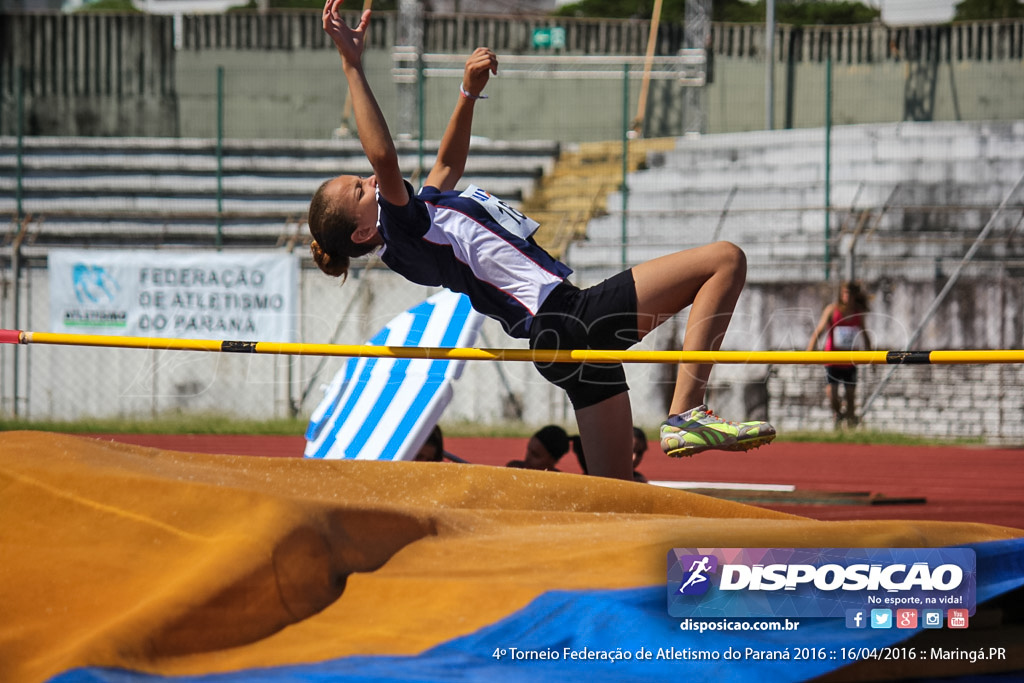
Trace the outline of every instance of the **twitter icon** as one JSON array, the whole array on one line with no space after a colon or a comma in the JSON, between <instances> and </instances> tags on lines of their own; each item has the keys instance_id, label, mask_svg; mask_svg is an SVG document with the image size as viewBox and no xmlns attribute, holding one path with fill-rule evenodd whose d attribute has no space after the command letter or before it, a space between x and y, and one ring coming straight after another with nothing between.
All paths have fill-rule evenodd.
<instances>
[{"instance_id":1,"label":"twitter icon","mask_svg":"<svg viewBox=\"0 0 1024 683\"><path fill-rule=\"evenodd\" d=\"M888 629L892 628L892 613L890 609L871 609L871 628L878 629Z\"/></svg>"}]
</instances>

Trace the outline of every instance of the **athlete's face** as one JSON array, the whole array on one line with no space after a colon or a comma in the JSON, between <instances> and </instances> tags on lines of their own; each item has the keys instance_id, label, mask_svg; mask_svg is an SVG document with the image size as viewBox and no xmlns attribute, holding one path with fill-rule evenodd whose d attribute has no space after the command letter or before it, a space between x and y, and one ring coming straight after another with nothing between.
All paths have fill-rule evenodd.
<instances>
[{"instance_id":1,"label":"athlete's face","mask_svg":"<svg viewBox=\"0 0 1024 683\"><path fill-rule=\"evenodd\" d=\"M352 238L356 242L379 241L376 228L378 212L376 197L376 190L377 184L375 175L363 178L357 176L343 175L336 178L329 183L328 189L335 204L346 214L353 217L358 227Z\"/></svg>"}]
</instances>

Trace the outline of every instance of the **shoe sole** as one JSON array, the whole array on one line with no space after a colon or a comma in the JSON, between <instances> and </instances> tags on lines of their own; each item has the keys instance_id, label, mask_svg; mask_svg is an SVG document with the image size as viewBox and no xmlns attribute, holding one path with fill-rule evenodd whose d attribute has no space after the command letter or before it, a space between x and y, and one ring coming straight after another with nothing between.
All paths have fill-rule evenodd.
<instances>
[{"instance_id":1,"label":"shoe sole","mask_svg":"<svg viewBox=\"0 0 1024 683\"><path fill-rule=\"evenodd\" d=\"M776 435L772 434L729 444L713 445L698 445L692 444L675 449L665 451L666 455L674 458L689 457L708 450L720 450L730 452L744 452L758 448L773 441Z\"/></svg>"},{"instance_id":2,"label":"shoe sole","mask_svg":"<svg viewBox=\"0 0 1024 683\"><path fill-rule=\"evenodd\" d=\"M665 451L667 456L674 458L690 457L698 453L708 450L712 450L716 447L708 446L692 446L686 447Z\"/></svg>"},{"instance_id":3,"label":"shoe sole","mask_svg":"<svg viewBox=\"0 0 1024 683\"><path fill-rule=\"evenodd\" d=\"M690 457L698 453L710 450L725 450L736 446L735 437L729 437L720 444L687 444L678 448L665 451L668 456L673 458L686 457Z\"/></svg>"},{"instance_id":4,"label":"shoe sole","mask_svg":"<svg viewBox=\"0 0 1024 683\"><path fill-rule=\"evenodd\" d=\"M755 449L772 442L776 435L772 434L747 440L733 444L730 448L723 449L732 452L744 452Z\"/></svg>"}]
</instances>

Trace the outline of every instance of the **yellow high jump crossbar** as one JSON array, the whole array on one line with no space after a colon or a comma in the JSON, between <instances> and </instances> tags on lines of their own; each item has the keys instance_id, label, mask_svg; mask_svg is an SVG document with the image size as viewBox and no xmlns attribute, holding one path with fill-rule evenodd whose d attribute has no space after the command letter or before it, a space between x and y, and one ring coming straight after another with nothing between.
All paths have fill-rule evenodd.
<instances>
[{"instance_id":1,"label":"yellow high jump crossbar","mask_svg":"<svg viewBox=\"0 0 1024 683\"><path fill-rule=\"evenodd\" d=\"M0 329L0 343L102 347L286 355L328 356L409 359L469 360L590 363L673 363L742 364L844 364L867 365L942 364L999 364L1024 363L1024 350L840 351L658 351L570 350L419 347L235 341L52 333Z\"/></svg>"}]
</instances>

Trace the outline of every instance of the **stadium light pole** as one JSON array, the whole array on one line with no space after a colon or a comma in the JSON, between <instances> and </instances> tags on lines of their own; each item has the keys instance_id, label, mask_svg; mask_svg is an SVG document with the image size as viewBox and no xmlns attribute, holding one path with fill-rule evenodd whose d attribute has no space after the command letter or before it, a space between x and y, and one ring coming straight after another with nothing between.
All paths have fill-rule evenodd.
<instances>
[{"instance_id":1,"label":"stadium light pole","mask_svg":"<svg viewBox=\"0 0 1024 683\"><path fill-rule=\"evenodd\" d=\"M630 127L629 112L630 81L629 77L630 67L628 63L623 66L623 92L622 96L623 104L622 158L620 195L621 193L621 216L620 235L621 239L620 250L621 269L626 271L628 258L628 195L629 191L628 182L628 160Z\"/></svg>"},{"instance_id":2,"label":"stadium light pole","mask_svg":"<svg viewBox=\"0 0 1024 683\"><path fill-rule=\"evenodd\" d=\"M24 195L24 152L25 88L25 67L19 67L15 73L16 119L16 129L15 133L17 142L16 163L16 212L19 222L24 219L23 201Z\"/></svg>"},{"instance_id":3,"label":"stadium light pole","mask_svg":"<svg viewBox=\"0 0 1024 683\"><path fill-rule=\"evenodd\" d=\"M217 212L216 225L216 250L221 251L223 244L223 183L224 167L223 163L224 123L224 77L225 71L223 65L218 65L216 72L217 105L216 120L216 145L215 149L216 161L216 208Z\"/></svg>"},{"instance_id":4,"label":"stadium light pole","mask_svg":"<svg viewBox=\"0 0 1024 683\"><path fill-rule=\"evenodd\" d=\"M766 69L765 120L765 130L772 130L774 123L774 53L775 23L774 0L766 0L766 24L765 47Z\"/></svg>"},{"instance_id":5,"label":"stadium light pole","mask_svg":"<svg viewBox=\"0 0 1024 683\"><path fill-rule=\"evenodd\" d=\"M828 44L829 52L826 61L825 114L825 127L824 196L824 278L826 282L830 279L831 273L830 267L831 255L830 243L831 237L831 160L832 94L832 69L831 40Z\"/></svg>"}]
</instances>

